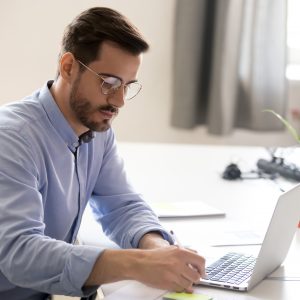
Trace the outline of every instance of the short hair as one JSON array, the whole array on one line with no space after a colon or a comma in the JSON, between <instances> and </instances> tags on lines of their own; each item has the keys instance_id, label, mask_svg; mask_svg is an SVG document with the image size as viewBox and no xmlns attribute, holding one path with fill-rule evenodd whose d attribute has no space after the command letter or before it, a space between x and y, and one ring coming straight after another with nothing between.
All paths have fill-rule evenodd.
<instances>
[{"instance_id":1,"label":"short hair","mask_svg":"<svg viewBox=\"0 0 300 300\"><path fill-rule=\"evenodd\" d=\"M84 11L75 18L66 28L64 32L59 59L65 52L70 52L79 60L86 64L96 60L102 43L105 41L110 41L116 43L121 48L134 55L138 55L148 50L149 46L137 28L124 16L115 10L105 7L94 7Z\"/></svg>"}]
</instances>

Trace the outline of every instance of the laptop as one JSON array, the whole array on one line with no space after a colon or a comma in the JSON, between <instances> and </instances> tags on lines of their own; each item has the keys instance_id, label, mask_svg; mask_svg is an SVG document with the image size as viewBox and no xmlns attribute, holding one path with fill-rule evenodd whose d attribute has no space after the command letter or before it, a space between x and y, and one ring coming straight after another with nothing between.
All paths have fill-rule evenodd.
<instances>
[{"instance_id":1,"label":"laptop","mask_svg":"<svg viewBox=\"0 0 300 300\"><path fill-rule=\"evenodd\" d=\"M290 190L280 195L276 205L261 247L257 257L241 253L230 252L221 257L206 267L207 278L200 280L199 284L241 291L248 291L260 282L277 268L281 265L286 256L289 249L298 225L300 217L300 184Z\"/></svg>"}]
</instances>

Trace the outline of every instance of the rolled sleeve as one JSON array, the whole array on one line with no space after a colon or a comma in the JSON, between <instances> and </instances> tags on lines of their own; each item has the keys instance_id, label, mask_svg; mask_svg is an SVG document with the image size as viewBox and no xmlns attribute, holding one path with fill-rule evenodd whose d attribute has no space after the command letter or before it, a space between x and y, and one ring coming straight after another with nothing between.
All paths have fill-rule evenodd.
<instances>
[{"instance_id":1,"label":"rolled sleeve","mask_svg":"<svg viewBox=\"0 0 300 300\"><path fill-rule=\"evenodd\" d=\"M134 232L133 235L133 239L131 243L131 244L133 248L137 248L139 244L141 238L146 234L150 232L157 232L161 234L164 240L168 241L172 246L174 244L174 240L172 236L165 230L161 227L158 226L156 227L147 226L142 228L141 229Z\"/></svg>"},{"instance_id":2,"label":"rolled sleeve","mask_svg":"<svg viewBox=\"0 0 300 300\"><path fill-rule=\"evenodd\" d=\"M76 296L82 296L86 297L97 290L98 286L92 287L83 287L90 274L92 270L97 259L102 252L102 250L96 247L90 246L74 246L68 258L64 269L61 276L61 281L62 287L65 295Z\"/></svg>"}]
</instances>

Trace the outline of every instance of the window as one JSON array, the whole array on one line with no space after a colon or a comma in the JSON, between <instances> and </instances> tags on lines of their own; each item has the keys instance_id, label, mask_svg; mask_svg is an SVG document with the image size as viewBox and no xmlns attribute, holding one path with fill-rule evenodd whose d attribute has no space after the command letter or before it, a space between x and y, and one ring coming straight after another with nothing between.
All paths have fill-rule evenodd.
<instances>
[{"instance_id":1,"label":"window","mask_svg":"<svg viewBox=\"0 0 300 300\"><path fill-rule=\"evenodd\" d=\"M300 10L300 0L288 0L287 23L287 39L288 55L288 59L286 73L286 77L290 80L300 80L300 18L299 14Z\"/></svg>"}]
</instances>

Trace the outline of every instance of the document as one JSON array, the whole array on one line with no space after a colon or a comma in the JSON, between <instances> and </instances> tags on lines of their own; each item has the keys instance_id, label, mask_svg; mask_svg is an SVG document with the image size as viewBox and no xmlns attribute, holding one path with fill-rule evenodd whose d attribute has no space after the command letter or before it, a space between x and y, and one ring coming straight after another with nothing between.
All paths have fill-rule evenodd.
<instances>
[{"instance_id":1,"label":"document","mask_svg":"<svg viewBox=\"0 0 300 300\"><path fill-rule=\"evenodd\" d=\"M247 230L234 230L232 231L227 231L223 232L223 231L219 234L213 237L211 241L210 240L210 245L215 247L234 246L261 245L264 237L264 235L259 232L255 231Z\"/></svg>"},{"instance_id":2,"label":"document","mask_svg":"<svg viewBox=\"0 0 300 300\"><path fill-rule=\"evenodd\" d=\"M149 287L143 284L136 281L133 281L122 287L108 295L103 299L108 300L151 300L162 299L163 295L167 293L167 291L165 290L157 289Z\"/></svg>"},{"instance_id":3,"label":"document","mask_svg":"<svg viewBox=\"0 0 300 300\"><path fill-rule=\"evenodd\" d=\"M225 214L224 212L212 206L201 201L187 201L183 200L181 201L170 201L154 202L148 203L152 208L159 218L166 218L191 217L220 216L224 216Z\"/></svg>"}]
</instances>

